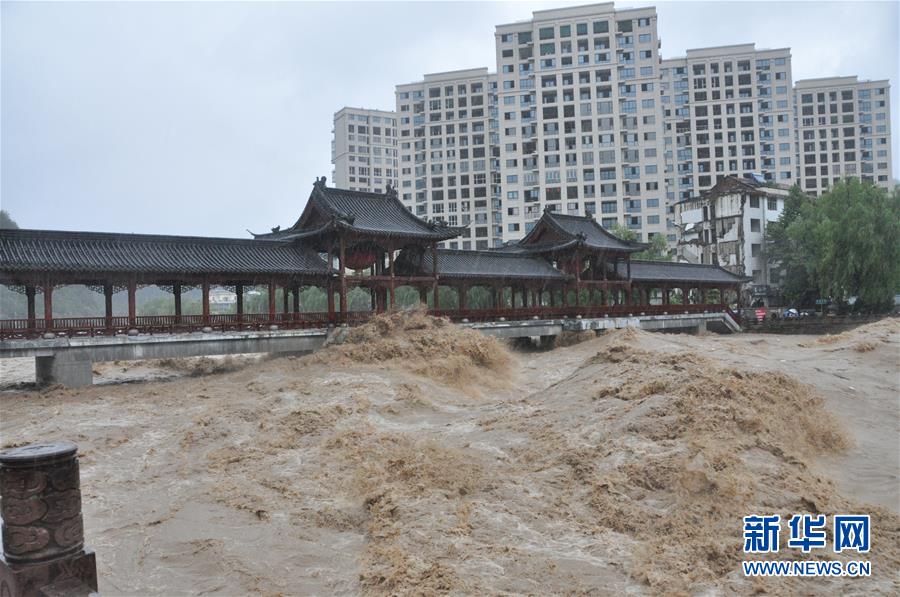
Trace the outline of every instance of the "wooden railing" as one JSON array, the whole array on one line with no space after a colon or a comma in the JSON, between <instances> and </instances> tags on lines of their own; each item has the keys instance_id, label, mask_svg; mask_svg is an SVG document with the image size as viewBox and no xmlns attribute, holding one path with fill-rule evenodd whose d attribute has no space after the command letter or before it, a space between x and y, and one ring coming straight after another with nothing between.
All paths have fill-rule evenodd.
<instances>
[{"instance_id":1,"label":"wooden railing","mask_svg":"<svg viewBox=\"0 0 900 597\"><path fill-rule=\"evenodd\" d=\"M352 311L346 314L321 312L229 314L212 314L205 318L201 315L180 315L136 316L132 323L127 316L101 317L72 317L54 318L48 328L45 318L0 320L0 340L40 338L45 333L51 332L58 337L78 337L113 336L133 330L146 334L169 334L201 331L208 328L216 332L266 330L276 325L278 329L310 329L342 324L357 325L365 322L375 314L371 311ZM448 318L453 321L484 322L506 320L559 319L579 316L586 318L697 313L726 311L736 317L726 306L719 304L696 304L684 305L671 304L667 305L619 305L545 306L508 308L430 310L429 314Z\"/></svg>"}]
</instances>

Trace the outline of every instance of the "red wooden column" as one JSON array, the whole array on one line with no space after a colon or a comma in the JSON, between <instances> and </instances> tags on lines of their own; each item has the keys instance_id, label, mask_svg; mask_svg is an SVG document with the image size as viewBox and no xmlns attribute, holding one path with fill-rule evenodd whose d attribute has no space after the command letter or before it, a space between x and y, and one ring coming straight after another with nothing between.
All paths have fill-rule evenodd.
<instances>
[{"instance_id":1,"label":"red wooden column","mask_svg":"<svg viewBox=\"0 0 900 597\"><path fill-rule=\"evenodd\" d=\"M288 286L285 284L283 287L283 313L286 314L290 312L289 305L290 303L289 290Z\"/></svg>"},{"instance_id":2,"label":"red wooden column","mask_svg":"<svg viewBox=\"0 0 900 597\"><path fill-rule=\"evenodd\" d=\"M174 303L175 317L175 324L181 324L182 320L182 285L179 283L174 283L173 286Z\"/></svg>"},{"instance_id":3,"label":"red wooden column","mask_svg":"<svg viewBox=\"0 0 900 597\"><path fill-rule=\"evenodd\" d=\"M388 253L388 263L390 270L389 301L389 310L393 310L395 307L395 274L394 251L390 250Z\"/></svg>"},{"instance_id":4,"label":"red wooden column","mask_svg":"<svg viewBox=\"0 0 900 597\"><path fill-rule=\"evenodd\" d=\"M243 301L244 288L242 284L235 284L236 304L236 309L237 321L242 321L244 308Z\"/></svg>"},{"instance_id":5,"label":"red wooden column","mask_svg":"<svg viewBox=\"0 0 900 597\"><path fill-rule=\"evenodd\" d=\"M35 290L35 286L26 286L27 310L27 318L28 322L27 325L29 330L34 330L36 326L36 319Z\"/></svg>"},{"instance_id":6,"label":"red wooden column","mask_svg":"<svg viewBox=\"0 0 900 597\"><path fill-rule=\"evenodd\" d=\"M339 265L340 287L340 310L342 318L346 320L347 308L347 290L346 281L345 258L345 241L342 235L339 240Z\"/></svg>"},{"instance_id":7,"label":"red wooden column","mask_svg":"<svg viewBox=\"0 0 900 597\"><path fill-rule=\"evenodd\" d=\"M468 309L467 300L468 286L464 283L458 287L459 302L458 300L459 310L463 311Z\"/></svg>"},{"instance_id":8,"label":"red wooden column","mask_svg":"<svg viewBox=\"0 0 900 597\"><path fill-rule=\"evenodd\" d=\"M419 296L420 303L427 306L427 291L425 287L420 285L418 288Z\"/></svg>"},{"instance_id":9,"label":"red wooden column","mask_svg":"<svg viewBox=\"0 0 900 597\"><path fill-rule=\"evenodd\" d=\"M112 329L112 323L113 311L112 306L113 288L110 283L106 283L103 285L105 308L105 326L107 330Z\"/></svg>"},{"instance_id":10,"label":"red wooden column","mask_svg":"<svg viewBox=\"0 0 900 597\"><path fill-rule=\"evenodd\" d=\"M295 321L299 319L300 307L300 296L299 298L300 290L300 285L295 285L292 291L293 295L293 320Z\"/></svg>"},{"instance_id":11,"label":"red wooden column","mask_svg":"<svg viewBox=\"0 0 900 597\"><path fill-rule=\"evenodd\" d=\"M328 322L333 322L334 318L335 309L334 298L334 292L333 283L330 279L326 284L327 299L328 317Z\"/></svg>"},{"instance_id":12,"label":"red wooden column","mask_svg":"<svg viewBox=\"0 0 900 597\"><path fill-rule=\"evenodd\" d=\"M269 281L268 286L268 305L267 309L268 313L268 319L270 324L274 322L275 318L276 310L276 293L277 287L274 281Z\"/></svg>"},{"instance_id":13,"label":"red wooden column","mask_svg":"<svg viewBox=\"0 0 900 597\"><path fill-rule=\"evenodd\" d=\"M43 290L44 308L45 329L49 330L53 328L52 301L53 286L50 282L45 282L42 289Z\"/></svg>"},{"instance_id":14,"label":"red wooden column","mask_svg":"<svg viewBox=\"0 0 900 597\"><path fill-rule=\"evenodd\" d=\"M130 327L136 325L136 281L134 278L130 278L128 282L127 292L128 294L128 321Z\"/></svg>"},{"instance_id":15,"label":"red wooden column","mask_svg":"<svg viewBox=\"0 0 900 597\"><path fill-rule=\"evenodd\" d=\"M576 266L575 279L575 305L576 307L580 306L581 275L582 263L580 251L576 250L575 257Z\"/></svg>"},{"instance_id":16,"label":"red wooden column","mask_svg":"<svg viewBox=\"0 0 900 597\"><path fill-rule=\"evenodd\" d=\"M432 258L433 292L433 310L439 310L440 308L438 274L437 242L432 242Z\"/></svg>"},{"instance_id":17,"label":"red wooden column","mask_svg":"<svg viewBox=\"0 0 900 597\"><path fill-rule=\"evenodd\" d=\"M201 303L202 311L202 322L204 326L209 325L210 317L209 294L210 286L208 282L204 280L201 285L202 293Z\"/></svg>"}]
</instances>

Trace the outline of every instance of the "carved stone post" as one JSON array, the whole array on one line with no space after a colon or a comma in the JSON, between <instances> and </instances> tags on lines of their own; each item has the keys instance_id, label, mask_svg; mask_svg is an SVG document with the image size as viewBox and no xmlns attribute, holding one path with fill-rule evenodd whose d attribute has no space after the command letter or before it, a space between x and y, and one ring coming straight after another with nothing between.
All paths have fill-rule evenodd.
<instances>
[{"instance_id":1,"label":"carved stone post","mask_svg":"<svg viewBox=\"0 0 900 597\"><path fill-rule=\"evenodd\" d=\"M95 556L93 551L84 547L79 471L75 445L67 441L26 445L0 453L0 510L3 522L2 535L3 550L0 559L0 593L5 597L21 597L33 595L85 595L98 590Z\"/></svg>"}]
</instances>

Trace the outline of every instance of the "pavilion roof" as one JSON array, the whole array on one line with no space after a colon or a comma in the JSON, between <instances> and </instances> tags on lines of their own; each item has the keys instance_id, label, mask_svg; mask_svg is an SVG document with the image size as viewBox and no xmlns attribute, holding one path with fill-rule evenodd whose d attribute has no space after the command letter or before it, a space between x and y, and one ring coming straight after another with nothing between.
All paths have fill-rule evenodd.
<instances>
[{"instance_id":1,"label":"pavilion roof","mask_svg":"<svg viewBox=\"0 0 900 597\"><path fill-rule=\"evenodd\" d=\"M17 229L2 229L0 235L0 272L61 272L82 273L103 272L126 273L236 274L323 275L329 272L326 263L311 249L291 243L223 238Z\"/></svg>"},{"instance_id":2,"label":"pavilion roof","mask_svg":"<svg viewBox=\"0 0 900 597\"><path fill-rule=\"evenodd\" d=\"M303 213L293 226L283 231L278 230L268 234L256 235L257 238L281 239L297 239L316 236L335 229L340 229L364 235L434 241L442 241L459 236L461 229L448 226L440 222L427 222L414 215L399 201L396 191L389 188L384 194L326 187L324 177L316 182Z\"/></svg>"},{"instance_id":3,"label":"pavilion roof","mask_svg":"<svg viewBox=\"0 0 900 597\"><path fill-rule=\"evenodd\" d=\"M730 284L745 282L748 278L733 273L717 265L709 264L697 264L678 262L632 260L630 263L631 281L676 282L717 283ZM625 276L627 272L626 264L619 264L618 271L620 275Z\"/></svg>"},{"instance_id":4,"label":"pavilion roof","mask_svg":"<svg viewBox=\"0 0 900 597\"><path fill-rule=\"evenodd\" d=\"M556 269L544 259L528 255L482 250L468 250L438 249L438 271L441 278L453 278L530 279L534 280L563 281L571 277ZM424 252L424 269L430 272L432 265L432 258L430 252Z\"/></svg>"},{"instance_id":5,"label":"pavilion roof","mask_svg":"<svg viewBox=\"0 0 900 597\"><path fill-rule=\"evenodd\" d=\"M546 210L533 229L515 245L509 245L500 250L527 252L537 252L556 251L578 246L600 251L637 252L647 248L646 244L624 240L608 232L592 217L584 216L565 215Z\"/></svg>"}]
</instances>

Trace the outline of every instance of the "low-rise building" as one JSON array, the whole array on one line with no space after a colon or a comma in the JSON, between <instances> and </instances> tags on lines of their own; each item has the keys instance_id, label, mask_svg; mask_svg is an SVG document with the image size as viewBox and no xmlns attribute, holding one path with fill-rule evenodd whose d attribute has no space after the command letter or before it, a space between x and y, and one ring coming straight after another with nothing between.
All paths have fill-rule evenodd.
<instances>
[{"instance_id":1,"label":"low-rise building","mask_svg":"<svg viewBox=\"0 0 900 597\"><path fill-rule=\"evenodd\" d=\"M712 188L698 196L674 204L676 226L679 232L676 250L679 261L693 263L718 265L736 274L752 278L752 282L745 287L744 304L755 306L775 306L779 301L780 269L768 265L765 253L765 236L768 225L777 220L784 209L784 201L789 193L787 188L768 183L759 175L746 178L730 176L721 180Z\"/></svg>"}]
</instances>

